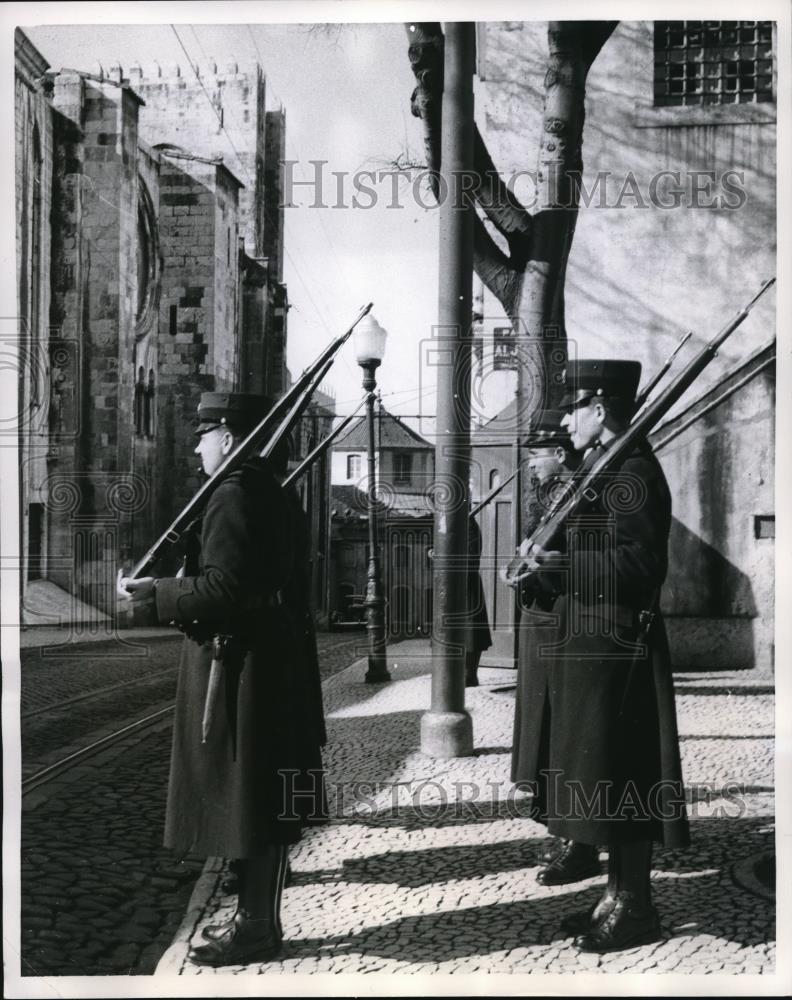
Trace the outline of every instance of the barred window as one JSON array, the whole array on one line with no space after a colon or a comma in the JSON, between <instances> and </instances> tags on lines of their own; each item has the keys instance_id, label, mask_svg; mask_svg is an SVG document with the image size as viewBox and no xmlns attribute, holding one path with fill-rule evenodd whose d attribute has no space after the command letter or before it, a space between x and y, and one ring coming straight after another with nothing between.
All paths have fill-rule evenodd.
<instances>
[{"instance_id":1,"label":"barred window","mask_svg":"<svg viewBox=\"0 0 792 1000\"><path fill-rule=\"evenodd\" d=\"M773 81L772 22L736 21L657 21L654 26L654 106L691 106L769 102L773 100Z\"/></svg>"}]
</instances>

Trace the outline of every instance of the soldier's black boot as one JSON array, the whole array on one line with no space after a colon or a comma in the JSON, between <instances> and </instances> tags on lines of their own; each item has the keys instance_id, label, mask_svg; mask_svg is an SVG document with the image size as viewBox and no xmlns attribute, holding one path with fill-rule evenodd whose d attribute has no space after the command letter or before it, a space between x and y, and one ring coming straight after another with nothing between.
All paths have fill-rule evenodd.
<instances>
[{"instance_id":1,"label":"soldier's black boot","mask_svg":"<svg viewBox=\"0 0 792 1000\"><path fill-rule=\"evenodd\" d=\"M287 847L283 845L270 845L263 856L243 861L240 866L240 906L232 919L222 924L210 925L202 933L209 943L191 948L188 958L195 963L220 966L269 961L276 957L282 949L282 930L280 920L280 904L287 863Z\"/></svg>"},{"instance_id":2,"label":"soldier's black boot","mask_svg":"<svg viewBox=\"0 0 792 1000\"><path fill-rule=\"evenodd\" d=\"M537 880L541 885L552 886L567 884L585 879L600 874L600 867L598 857L598 847L569 840L551 862L539 871L537 875Z\"/></svg>"},{"instance_id":3,"label":"soldier's black boot","mask_svg":"<svg viewBox=\"0 0 792 1000\"><path fill-rule=\"evenodd\" d=\"M609 850L608 857L608 879L605 891L596 904L588 909L574 912L561 920L561 929L566 935L573 936L581 935L592 929L604 918L613 906L618 889L617 866L617 858L614 850Z\"/></svg>"},{"instance_id":4,"label":"soldier's black boot","mask_svg":"<svg viewBox=\"0 0 792 1000\"><path fill-rule=\"evenodd\" d=\"M537 856L544 866L554 861L564 848L566 841L556 838L551 844L550 846Z\"/></svg>"},{"instance_id":5,"label":"soldier's black boot","mask_svg":"<svg viewBox=\"0 0 792 1000\"><path fill-rule=\"evenodd\" d=\"M240 866L244 863L239 859L230 859L228 867L228 871L224 878L220 884L220 890L225 895L239 895L239 878ZM284 887L287 888L292 884L292 874L290 866L287 860L286 873Z\"/></svg>"},{"instance_id":6,"label":"soldier's black boot","mask_svg":"<svg viewBox=\"0 0 792 1000\"><path fill-rule=\"evenodd\" d=\"M576 938L574 943L581 951L603 953L623 950L659 940L662 934L658 915L651 902L650 874L652 841L639 841L611 847L611 852L616 855L617 890L613 903L602 919L585 932Z\"/></svg>"},{"instance_id":7,"label":"soldier's black boot","mask_svg":"<svg viewBox=\"0 0 792 1000\"><path fill-rule=\"evenodd\" d=\"M222 966L241 965L269 961L277 957L282 949L282 938L275 933L271 922L266 919L254 919L241 907L221 934L204 944L191 948L188 954L189 961L201 965Z\"/></svg>"}]
</instances>

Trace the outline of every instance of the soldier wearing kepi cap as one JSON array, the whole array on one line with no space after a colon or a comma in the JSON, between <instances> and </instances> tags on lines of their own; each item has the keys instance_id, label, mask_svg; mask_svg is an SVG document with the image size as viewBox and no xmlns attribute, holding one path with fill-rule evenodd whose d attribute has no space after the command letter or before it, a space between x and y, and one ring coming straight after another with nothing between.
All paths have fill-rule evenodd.
<instances>
[{"instance_id":1,"label":"soldier wearing kepi cap","mask_svg":"<svg viewBox=\"0 0 792 1000\"><path fill-rule=\"evenodd\" d=\"M207 943L190 949L190 958L198 964L227 965L273 959L281 949L280 902L289 845L299 840L305 825L326 819L321 751L324 735L320 685L304 639L305 624L295 613L288 595L302 584L301 551L295 537L294 512L268 461L255 456L221 482L208 502L203 519L188 536L183 577L121 581L121 587L136 600L155 599L159 621L178 625L187 635L180 662L164 841L182 857L187 853L235 859L239 885L239 906L233 920L204 930ZM196 450L206 475L212 475L269 410L268 401L252 394L207 392L199 400ZM208 734L205 715L210 668L221 649L222 679Z\"/></svg>"},{"instance_id":2,"label":"soldier wearing kepi cap","mask_svg":"<svg viewBox=\"0 0 792 1000\"><path fill-rule=\"evenodd\" d=\"M608 846L608 887L594 909L570 916L561 924L581 950L602 953L649 942L661 937L659 919L651 903L650 876L652 843L673 847L686 846L688 839L671 671L665 629L658 609L661 586L666 574L671 501L665 477L648 444L639 444L597 494L584 498L585 505L546 552L533 550L534 571L528 580L559 618L551 641L540 644L538 655L547 672L541 766L547 780L539 783L538 816L552 834L583 844ZM637 361L581 360L570 362L564 376L562 427L569 433L572 446L587 455L588 466L624 432L633 414L641 367Z\"/></svg>"},{"instance_id":3,"label":"soldier wearing kepi cap","mask_svg":"<svg viewBox=\"0 0 792 1000\"><path fill-rule=\"evenodd\" d=\"M598 360L577 360L570 360L563 375L564 393L560 403L561 410L571 407L577 407L595 398L606 399L618 399L623 407L630 408L634 402L640 379L642 367L640 362L608 359Z\"/></svg>"},{"instance_id":4,"label":"soldier wearing kepi cap","mask_svg":"<svg viewBox=\"0 0 792 1000\"><path fill-rule=\"evenodd\" d=\"M541 811L542 793L540 788L547 765L547 742L549 721L548 688L550 681L546 663L539 653L541 645L553 640L555 619L550 613L553 601L539 589L528 586L520 590L521 609L518 650L518 670L513 741L511 778L517 784L535 790L537 811ZM559 409L543 409L531 413L527 437L523 443L529 474L529 488L523 494L524 517L526 536L534 530L552 502L554 492L580 465L582 455L573 449L568 432L560 426L565 412ZM541 857L545 864L536 878L542 885L559 885L573 883L600 873L597 846L570 841L558 843Z\"/></svg>"}]
</instances>

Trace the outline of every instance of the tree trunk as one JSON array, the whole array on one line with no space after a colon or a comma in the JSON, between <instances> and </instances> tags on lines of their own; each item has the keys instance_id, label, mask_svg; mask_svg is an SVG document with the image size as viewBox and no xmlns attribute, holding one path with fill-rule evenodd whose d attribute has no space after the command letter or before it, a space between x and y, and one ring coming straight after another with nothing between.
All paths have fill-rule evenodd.
<instances>
[{"instance_id":1,"label":"tree trunk","mask_svg":"<svg viewBox=\"0 0 792 1000\"><path fill-rule=\"evenodd\" d=\"M491 160L482 136L476 132L475 178L472 193L480 210L475 232L474 269L501 304L514 327L519 361L523 375L524 405L530 409L552 403L558 386L557 375L566 362L566 341L564 323L564 278L578 212L580 179L582 174L582 140L585 112L585 83L592 63L618 22L549 22L548 63L544 81L543 125L536 175L537 211L529 214L506 186ZM409 58L418 83L411 99L412 113L423 120L427 164L432 172L440 169L440 154L443 36L438 23L408 24ZM504 253L487 228L492 226L509 248Z\"/></svg>"}]
</instances>

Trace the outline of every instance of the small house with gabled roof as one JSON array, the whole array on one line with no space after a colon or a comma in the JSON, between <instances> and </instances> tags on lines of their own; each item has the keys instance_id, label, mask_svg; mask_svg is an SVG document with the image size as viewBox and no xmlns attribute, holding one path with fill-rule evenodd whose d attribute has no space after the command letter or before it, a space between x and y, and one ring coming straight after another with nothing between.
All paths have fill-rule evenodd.
<instances>
[{"instance_id":1,"label":"small house with gabled roof","mask_svg":"<svg viewBox=\"0 0 792 1000\"><path fill-rule=\"evenodd\" d=\"M390 414L380 403L375 413L375 446L378 482L381 491L387 494L408 493L423 494L434 478L434 446L414 431L396 415ZM367 418L363 415L334 441L331 474L331 486L356 486L363 491L367 490L368 472L367 468L368 432Z\"/></svg>"},{"instance_id":2,"label":"small house with gabled roof","mask_svg":"<svg viewBox=\"0 0 792 1000\"><path fill-rule=\"evenodd\" d=\"M375 457L378 484L377 523L389 637L415 637L429 634L432 617L432 569L428 554L433 542L433 512L430 488L434 480L434 446L380 405L375 413ZM350 626L363 623L368 560L368 423L365 415L352 424L333 444L331 466L331 548L328 602L331 625Z\"/></svg>"}]
</instances>

